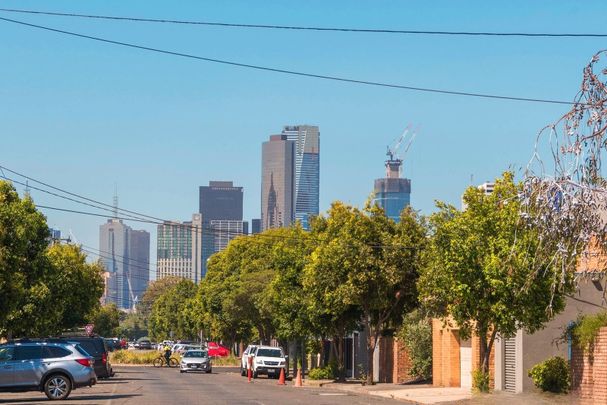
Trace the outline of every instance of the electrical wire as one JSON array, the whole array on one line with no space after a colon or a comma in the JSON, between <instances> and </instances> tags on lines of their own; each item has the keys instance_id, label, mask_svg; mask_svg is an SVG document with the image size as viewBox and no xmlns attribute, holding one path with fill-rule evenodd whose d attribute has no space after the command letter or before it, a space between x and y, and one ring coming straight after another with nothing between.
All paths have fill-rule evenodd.
<instances>
[{"instance_id":1,"label":"electrical wire","mask_svg":"<svg viewBox=\"0 0 607 405\"><path fill-rule=\"evenodd\" d=\"M242 232L226 230L205 226L201 226L184 223L177 223L173 221L158 219L159 220L136 219L97 213L43 205L35 205L39 208L99 217L129 221L133 221L173 227L183 227L191 229L202 236L206 233L214 234L214 236L232 237L243 236L248 236ZM260 233L255 236L279 240L289 240L300 241L303 239L299 237L277 235L273 235L264 233ZM388 245L366 244L368 246L374 248L395 248L415 250L417 248L398 245ZM97 201L72 192L63 191L70 194L90 201L97 202ZM31 177L20 174L19 175L37 183L43 184L47 184ZM324 239L307 236L307 240L314 240L320 243L326 242ZM143 217L155 218L135 211L125 210ZM10 169L5 166L0 167L16 174L17 172ZM3 176L7 181L14 181L13 179ZM46 186L56 189L58 189L50 184ZM60 197L64 196L56 195Z\"/></svg>"},{"instance_id":2,"label":"electrical wire","mask_svg":"<svg viewBox=\"0 0 607 405\"><path fill-rule=\"evenodd\" d=\"M12 23L57 33L125 47L173 56L204 61L219 64L289 75L334 81L353 84L405 90L429 93L490 99L527 102L552 104L567 105L576 104L573 102L558 100L535 98L509 96L462 91L448 90L414 86L397 84L384 82L354 79L336 76L304 72L258 65L237 62L201 56L157 48L103 38L49 27L6 18L0 16L0 20Z\"/></svg>"},{"instance_id":3,"label":"electrical wire","mask_svg":"<svg viewBox=\"0 0 607 405\"><path fill-rule=\"evenodd\" d=\"M54 12L34 10L0 8L2 12L41 15L82 18L134 22L211 26L217 27L266 29L300 31L342 32L353 33L392 34L421 35L464 36L518 37L536 37L561 38L565 37L574 38L602 38L607 37L607 34L597 33L548 33L512 32L466 31L422 30L388 29L371 29L344 27L330 27L308 26L265 24L232 23L226 22L164 19L102 15Z\"/></svg>"}]
</instances>

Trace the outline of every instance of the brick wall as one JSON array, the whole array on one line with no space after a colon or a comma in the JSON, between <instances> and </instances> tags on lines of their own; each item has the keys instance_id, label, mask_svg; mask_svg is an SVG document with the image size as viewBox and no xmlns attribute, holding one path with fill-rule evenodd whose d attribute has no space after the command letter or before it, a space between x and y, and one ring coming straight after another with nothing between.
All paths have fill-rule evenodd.
<instances>
[{"instance_id":1,"label":"brick wall","mask_svg":"<svg viewBox=\"0 0 607 405\"><path fill-rule=\"evenodd\" d=\"M460 359L459 336L458 330L447 327L443 328L442 320L437 319L432 319L432 326L433 356L433 386L442 387L460 387Z\"/></svg>"},{"instance_id":2,"label":"brick wall","mask_svg":"<svg viewBox=\"0 0 607 405\"><path fill-rule=\"evenodd\" d=\"M580 349L573 345L571 362L572 370L572 390L579 396L581 404L607 404L607 327L603 327L599 331L594 344L589 353L585 353Z\"/></svg>"},{"instance_id":3,"label":"brick wall","mask_svg":"<svg viewBox=\"0 0 607 405\"><path fill-rule=\"evenodd\" d=\"M399 384L408 382L414 379L409 373L410 363L410 358L408 352L404 346L404 345L399 339L395 338L393 344L393 370L392 383Z\"/></svg>"},{"instance_id":4,"label":"brick wall","mask_svg":"<svg viewBox=\"0 0 607 405\"><path fill-rule=\"evenodd\" d=\"M433 363L432 367L433 375L433 386L442 387L461 387L460 362L460 343L459 332L457 326L443 326L443 322L438 319L432 319L432 351ZM479 339L476 335L471 338L472 358L471 370L477 370L480 366L480 350ZM490 387L494 389L495 375L495 346L491 350L489 361L490 383Z\"/></svg>"}]
</instances>

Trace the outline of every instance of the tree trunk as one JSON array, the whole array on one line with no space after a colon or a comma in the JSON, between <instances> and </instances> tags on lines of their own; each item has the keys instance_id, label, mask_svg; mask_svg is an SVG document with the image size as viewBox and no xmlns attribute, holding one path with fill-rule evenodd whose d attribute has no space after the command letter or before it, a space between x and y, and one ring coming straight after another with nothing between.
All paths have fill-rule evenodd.
<instances>
[{"instance_id":1,"label":"tree trunk","mask_svg":"<svg viewBox=\"0 0 607 405\"><path fill-rule=\"evenodd\" d=\"M344 337L340 336L336 338L337 360L338 364L338 380L342 382L345 381L344 355L343 350L343 338Z\"/></svg>"},{"instance_id":2,"label":"tree trunk","mask_svg":"<svg viewBox=\"0 0 607 405\"><path fill-rule=\"evenodd\" d=\"M481 332L479 337L480 343L480 358L481 370L485 373L489 373L489 361L492 348L497 334L497 330L493 330L488 342L487 340L487 332Z\"/></svg>"}]
</instances>

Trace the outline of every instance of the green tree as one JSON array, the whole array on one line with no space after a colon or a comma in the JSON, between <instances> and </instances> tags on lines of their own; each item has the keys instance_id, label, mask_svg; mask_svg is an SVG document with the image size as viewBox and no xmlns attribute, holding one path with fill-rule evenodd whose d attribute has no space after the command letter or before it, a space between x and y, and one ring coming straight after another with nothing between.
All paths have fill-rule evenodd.
<instances>
[{"instance_id":1,"label":"green tree","mask_svg":"<svg viewBox=\"0 0 607 405\"><path fill-rule=\"evenodd\" d=\"M134 340L148 335L147 324L147 319L143 317L143 315L139 313L131 313L129 314L125 314L121 317L117 331L117 335L120 337L124 337L130 340Z\"/></svg>"},{"instance_id":2,"label":"green tree","mask_svg":"<svg viewBox=\"0 0 607 405\"><path fill-rule=\"evenodd\" d=\"M333 332L342 336L354 326L355 320L360 320L369 333L367 341L367 355L371 360L380 336L386 327L397 322L403 310L410 310L417 304L416 284L426 242L426 230L422 219L411 209L403 210L399 225L387 217L382 209L376 206L367 205L363 211L338 203L334 203L321 230L317 234L322 242L316 248L307 267L304 284L311 297L310 306L311 312L325 327L334 328ZM373 380L373 361L368 361L367 378L370 384ZM338 358L342 371L344 359Z\"/></svg>"},{"instance_id":3,"label":"green tree","mask_svg":"<svg viewBox=\"0 0 607 405\"><path fill-rule=\"evenodd\" d=\"M210 257L207 273L199 288L198 297L206 317L210 336L222 339L230 343L250 340L255 333L261 342L266 343L274 336L275 330L271 312L268 305L269 295L269 285L275 274L270 261L272 244L277 240L266 236L278 231L272 230L261 234L233 239L224 250Z\"/></svg>"},{"instance_id":4,"label":"green tree","mask_svg":"<svg viewBox=\"0 0 607 405\"><path fill-rule=\"evenodd\" d=\"M45 282L46 276L53 271L45 253L48 244L49 232L45 217L37 211L31 198L20 199L12 184L0 180L0 336L7 337L29 335L36 332L36 327L40 321L44 321L45 315L39 308L38 303L50 300L51 292Z\"/></svg>"},{"instance_id":5,"label":"green tree","mask_svg":"<svg viewBox=\"0 0 607 405\"><path fill-rule=\"evenodd\" d=\"M497 334L506 337L514 335L517 329L522 328L530 334L541 328L555 315L564 308L566 294L572 291L572 275L567 275L562 281L561 288L553 289L553 278L562 264L558 260L550 261L538 256L540 239L536 230L525 222L520 214L520 197L522 186L514 183L512 173L507 172L496 182L493 194L487 195L472 186L466 191L463 200L467 207L463 212L443 203L437 203L439 211L431 217L432 238L428 254L428 265L423 271L418 284L421 300L432 315L446 319L450 317L459 325L461 337L467 338L473 333L479 337L481 371L488 374L489 356ZM541 270L537 272L537 263L546 263Z\"/></svg>"},{"instance_id":6,"label":"green tree","mask_svg":"<svg viewBox=\"0 0 607 405\"><path fill-rule=\"evenodd\" d=\"M169 276L149 283L143 296L138 306L138 311L147 322L147 319L151 313L153 305L157 298L169 289L176 285L182 279L178 277Z\"/></svg>"},{"instance_id":7,"label":"green tree","mask_svg":"<svg viewBox=\"0 0 607 405\"><path fill-rule=\"evenodd\" d=\"M50 306L58 319L48 328L50 333L57 333L63 330L83 325L89 315L98 309L100 300L104 290L103 274L104 270L99 262L90 264L86 262L86 257L79 247L74 245L54 244L47 251L47 256L53 270L47 282L51 293Z\"/></svg>"},{"instance_id":8,"label":"green tree","mask_svg":"<svg viewBox=\"0 0 607 405\"><path fill-rule=\"evenodd\" d=\"M121 312L114 303L111 303L100 307L90 318L90 322L94 325L93 333L106 337L112 337L116 334L119 323Z\"/></svg>"},{"instance_id":9,"label":"green tree","mask_svg":"<svg viewBox=\"0 0 607 405\"><path fill-rule=\"evenodd\" d=\"M196 295L196 287L195 283L187 279L181 279L178 283L169 288L158 296L153 305L148 324L151 338L157 341L160 341L171 337L175 339L193 339L197 337L197 330L191 328L191 324L187 317L186 304Z\"/></svg>"}]
</instances>

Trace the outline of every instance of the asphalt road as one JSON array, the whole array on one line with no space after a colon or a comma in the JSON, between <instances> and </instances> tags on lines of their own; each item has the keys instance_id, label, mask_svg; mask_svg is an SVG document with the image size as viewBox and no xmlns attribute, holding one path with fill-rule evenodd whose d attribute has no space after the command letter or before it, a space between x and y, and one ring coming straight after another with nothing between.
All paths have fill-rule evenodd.
<instances>
[{"instance_id":1,"label":"asphalt road","mask_svg":"<svg viewBox=\"0 0 607 405\"><path fill-rule=\"evenodd\" d=\"M96 385L90 388L81 388L73 391L67 401L51 402L55 404L104 404L108 405L131 404L248 404L267 405L284 404L304 404L308 405L325 404L403 404L398 401L343 392L328 388L293 387L291 381L287 381L287 386L278 386L276 380L261 376L250 384L245 377L241 377L237 368L214 368L212 374L182 374L176 369L158 369L150 367L116 367L117 376L109 380L102 380ZM25 393L0 393L0 404L51 404L43 393L35 392Z\"/></svg>"}]
</instances>

